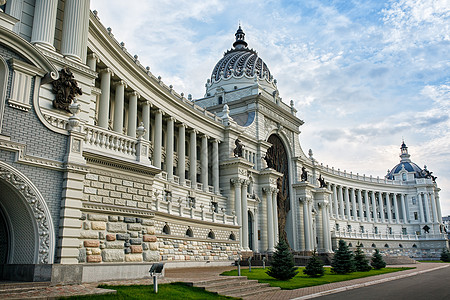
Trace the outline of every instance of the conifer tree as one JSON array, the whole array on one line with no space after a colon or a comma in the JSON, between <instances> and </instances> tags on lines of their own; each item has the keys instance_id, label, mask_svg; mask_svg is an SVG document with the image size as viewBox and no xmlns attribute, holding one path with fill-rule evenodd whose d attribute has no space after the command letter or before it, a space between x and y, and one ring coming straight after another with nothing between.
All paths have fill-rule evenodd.
<instances>
[{"instance_id":1,"label":"conifer tree","mask_svg":"<svg viewBox=\"0 0 450 300\"><path fill-rule=\"evenodd\" d=\"M444 262L450 262L450 253L448 249L444 248L441 254L441 255L440 259Z\"/></svg>"},{"instance_id":2,"label":"conifer tree","mask_svg":"<svg viewBox=\"0 0 450 300\"><path fill-rule=\"evenodd\" d=\"M302 272L310 277L319 277L323 276L325 271L323 267L323 263L321 259L316 255L316 252L314 252L312 257L309 259L307 264L304 270Z\"/></svg>"},{"instance_id":3,"label":"conifer tree","mask_svg":"<svg viewBox=\"0 0 450 300\"><path fill-rule=\"evenodd\" d=\"M380 254L378 249L375 249L375 252L372 257L371 262L371 266L375 269L377 270L382 268L386 267L386 264L382 257L382 255Z\"/></svg>"},{"instance_id":4,"label":"conifer tree","mask_svg":"<svg viewBox=\"0 0 450 300\"><path fill-rule=\"evenodd\" d=\"M362 248L362 244L358 243L354 258L355 263L355 267L356 271L362 272L366 272L371 270L372 269L370 265L368 260L361 249Z\"/></svg>"},{"instance_id":5,"label":"conifer tree","mask_svg":"<svg viewBox=\"0 0 450 300\"><path fill-rule=\"evenodd\" d=\"M345 241L341 240L340 239L338 248L335 252L332 263L331 262L332 270L333 272L339 274L345 274L353 272L355 268L355 266L352 252L349 250L347 245Z\"/></svg>"},{"instance_id":6,"label":"conifer tree","mask_svg":"<svg viewBox=\"0 0 450 300\"><path fill-rule=\"evenodd\" d=\"M297 269L294 265L294 261L292 253L291 253L288 245L284 239L280 239L280 240L276 246L276 250L272 257L271 266L266 273L270 276L275 278L279 280L288 280L294 277L298 273Z\"/></svg>"}]
</instances>

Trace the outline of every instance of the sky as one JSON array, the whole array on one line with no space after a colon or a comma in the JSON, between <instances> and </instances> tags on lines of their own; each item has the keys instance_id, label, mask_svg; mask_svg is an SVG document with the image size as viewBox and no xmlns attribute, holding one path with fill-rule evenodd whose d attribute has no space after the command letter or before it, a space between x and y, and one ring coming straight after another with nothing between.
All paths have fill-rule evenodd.
<instances>
[{"instance_id":1,"label":"sky","mask_svg":"<svg viewBox=\"0 0 450 300\"><path fill-rule=\"evenodd\" d=\"M225 51L231 48L238 25L242 25L249 47L255 49L267 65L277 81L280 94L284 102L294 101L298 117L306 123L301 127L300 143L306 154L310 148L319 162L349 172L382 177L398 163L402 139L408 145L412 161L421 167L425 165L437 178L443 215L450 215L450 0L402 0L398 1L366 0L320 0L296 1L260 0L238 1L200 0L136 1L92 0L91 9L97 11L103 25L111 28L116 40L124 42L129 53L138 55L141 65L148 66L155 76L161 76L164 83L173 85L177 93L192 94L194 99L204 97L206 80L210 77L215 64L222 58Z\"/></svg>"}]
</instances>

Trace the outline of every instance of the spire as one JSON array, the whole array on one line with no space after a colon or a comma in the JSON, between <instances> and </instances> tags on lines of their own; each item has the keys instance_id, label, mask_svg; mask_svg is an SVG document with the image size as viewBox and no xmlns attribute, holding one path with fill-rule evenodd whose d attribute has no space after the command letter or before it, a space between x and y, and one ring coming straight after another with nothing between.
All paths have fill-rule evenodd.
<instances>
[{"instance_id":1,"label":"spire","mask_svg":"<svg viewBox=\"0 0 450 300\"><path fill-rule=\"evenodd\" d=\"M400 159L401 157L401 162L410 162L410 155L408 153L408 148L403 140L402 143L400 150L401 150Z\"/></svg>"},{"instance_id":2,"label":"spire","mask_svg":"<svg viewBox=\"0 0 450 300\"><path fill-rule=\"evenodd\" d=\"M233 46L235 49L239 49L246 48L248 44L245 41L245 34L242 29L240 25L239 26L239 27L235 34L236 40L233 44Z\"/></svg>"}]
</instances>

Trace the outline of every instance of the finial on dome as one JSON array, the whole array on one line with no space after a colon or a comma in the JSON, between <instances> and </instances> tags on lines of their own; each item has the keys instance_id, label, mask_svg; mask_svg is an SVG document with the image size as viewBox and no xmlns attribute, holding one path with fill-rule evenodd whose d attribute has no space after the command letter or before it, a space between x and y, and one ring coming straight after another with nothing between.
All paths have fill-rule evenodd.
<instances>
[{"instance_id":1,"label":"finial on dome","mask_svg":"<svg viewBox=\"0 0 450 300\"><path fill-rule=\"evenodd\" d=\"M238 29L235 34L236 40L233 44L233 46L235 49L239 49L246 48L248 44L245 41L245 34L243 31L239 21L239 25Z\"/></svg>"}]
</instances>

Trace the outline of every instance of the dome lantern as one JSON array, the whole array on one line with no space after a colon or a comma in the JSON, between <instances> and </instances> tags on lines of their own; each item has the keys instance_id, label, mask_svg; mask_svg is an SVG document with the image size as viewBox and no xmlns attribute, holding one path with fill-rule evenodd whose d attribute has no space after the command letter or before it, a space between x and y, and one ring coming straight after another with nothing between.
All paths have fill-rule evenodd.
<instances>
[{"instance_id":1,"label":"dome lantern","mask_svg":"<svg viewBox=\"0 0 450 300\"><path fill-rule=\"evenodd\" d=\"M236 50L237 49L247 48L247 42L245 42L245 34L240 25L236 33L235 34L236 40L233 44L233 46Z\"/></svg>"}]
</instances>

